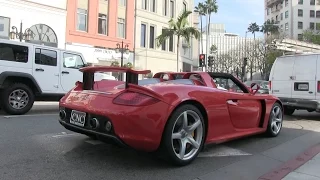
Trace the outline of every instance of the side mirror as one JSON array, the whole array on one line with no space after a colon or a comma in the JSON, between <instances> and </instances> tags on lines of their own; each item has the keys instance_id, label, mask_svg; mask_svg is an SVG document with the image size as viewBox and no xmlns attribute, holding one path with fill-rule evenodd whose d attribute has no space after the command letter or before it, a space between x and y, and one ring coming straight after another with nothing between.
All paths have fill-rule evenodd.
<instances>
[{"instance_id":1,"label":"side mirror","mask_svg":"<svg viewBox=\"0 0 320 180\"><path fill-rule=\"evenodd\" d=\"M257 93L260 88L260 86L258 84L254 83L252 83L250 87L251 93L254 95Z\"/></svg>"}]
</instances>

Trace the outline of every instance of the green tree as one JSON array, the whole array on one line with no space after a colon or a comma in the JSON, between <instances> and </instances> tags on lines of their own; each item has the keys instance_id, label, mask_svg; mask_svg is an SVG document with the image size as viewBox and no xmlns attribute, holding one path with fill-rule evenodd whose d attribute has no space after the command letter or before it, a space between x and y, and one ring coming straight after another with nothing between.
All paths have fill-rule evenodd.
<instances>
[{"instance_id":1,"label":"green tree","mask_svg":"<svg viewBox=\"0 0 320 180\"><path fill-rule=\"evenodd\" d=\"M205 8L204 6L205 13L208 13L209 17L209 24L211 21L211 14L213 13L217 13L218 11L218 6L216 0L206 0L204 4Z\"/></svg>"},{"instance_id":2,"label":"green tree","mask_svg":"<svg viewBox=\"0 0 320 180\"><path fill-rule=\"evenodd\" d=\"M260 32L264 33L265 34L269 34L270 32L271 36L271 37L275 35L277 35L275 36L279 35L279 27L274 20L269 20L265 21L260 30Z\"/></svg>"},{"instance_id":3,"label":"green tree","mask_svg":"<svg viewBox=\"0 0 320 180\"><path fill-rule=\"evenodd\" d=\"M200 35L200 39L202 54L203 52L203 39L202 35L203 29L203 23L202 16L205 16L206 15L205 8L204 4L199 2L197 6L195 8L195 12L198 12L200 16L200 27L201 31Z\"/></svg>"},{"instance_id":4,"label":"green tree","mask_svg":"<svg viewBox=\"0 0 320 180\"><path fill-rule=\"evenodd\" d=\"M183 11L182 13L176 20L172 19L168 22L170 27L163 30L161 35L160 35L156 38L157 44L158 48L159 47L169 38L175 36L177 36L177 72L179 72L179 58L180 42L181 38L184 38L189 45L190 43L190 39L193 37L197 39L198 40L200 36L200 33L198 29L194 27L190 27L188 22L188 18L192 11Z\"/></svg>"}]
</instances>

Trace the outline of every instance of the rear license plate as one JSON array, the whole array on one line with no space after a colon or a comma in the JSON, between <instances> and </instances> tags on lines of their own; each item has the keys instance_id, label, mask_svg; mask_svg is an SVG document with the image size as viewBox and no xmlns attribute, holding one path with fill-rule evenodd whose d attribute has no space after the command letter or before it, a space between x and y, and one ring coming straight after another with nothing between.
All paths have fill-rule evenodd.
<instances>
[{"instance_id":1,"label":"rear license plate","mask_svg":"<svg viewBox=\"0 0 320 180\"><path fill-rule=\"evenodd\" d=\"M308 84L299 84L298 87L299 90L308 90L309 89Z\"/></svg>"},{"instance_id":2,"label":"rear license plate","mask_svg":"<svg viewBox=\"0 0 320 180\"><path fill-rule=\"evenodd\" d=\"M77 110L72 110L70 119L70 123L78 126L84 127L85 124L86 114L85 112L75 111Z\"/></svg>"}]
</instances>

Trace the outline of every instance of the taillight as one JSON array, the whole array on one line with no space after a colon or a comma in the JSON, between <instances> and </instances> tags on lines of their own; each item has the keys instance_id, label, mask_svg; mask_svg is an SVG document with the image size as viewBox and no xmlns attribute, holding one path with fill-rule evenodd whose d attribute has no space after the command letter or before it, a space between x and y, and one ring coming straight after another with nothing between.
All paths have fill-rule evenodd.
<instances>
[{"instance_id":1,"label":"taillight","mask_svg":"<svg viewBox=\"0 0 320 180\"><path fill-rule=\"evenodd\" d=\"M144 106L153 104L157 102L159 102L159 100L144 94L133 92L125 92L116 97L113 101L114 104L124 105L133 106Z\"/></svg>"},{"instance_id":2,"label":"taillight","mask_svg":"<svg viewBox=\"0 0 320 180\"><path fill-rule=\"evenodd\" d=\"M318 81L317 88L317 92L320 93L320 81Z\"/></svg>"}]
</instances>

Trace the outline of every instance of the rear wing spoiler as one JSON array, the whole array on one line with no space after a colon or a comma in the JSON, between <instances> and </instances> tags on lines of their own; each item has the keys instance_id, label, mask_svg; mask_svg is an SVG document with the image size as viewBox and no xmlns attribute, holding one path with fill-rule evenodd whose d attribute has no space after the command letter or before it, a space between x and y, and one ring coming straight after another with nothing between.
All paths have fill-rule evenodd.
<instances>
[{"instance_id":1,"label":"rear wing spoiler","mask_svg":"<svg viewBox=\"0 0 320 180\"><path fill-rule=\"evenodd\" d=\"M93 89L94 81L94 76L95 72L121 72L126 73L125 86L125 88L128 88L130 82L132 84L138 85L138 75L141 74L147 74L151 72L150 70L134 70L130 68L119 67L103 66L91 66L89 67L85 67L78 70L82 72L83 72L83 90L91 90Z\"/></svg>"}]
</instances>

